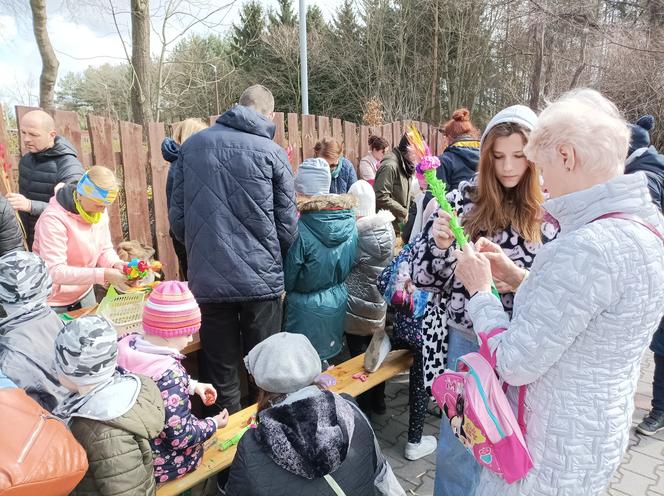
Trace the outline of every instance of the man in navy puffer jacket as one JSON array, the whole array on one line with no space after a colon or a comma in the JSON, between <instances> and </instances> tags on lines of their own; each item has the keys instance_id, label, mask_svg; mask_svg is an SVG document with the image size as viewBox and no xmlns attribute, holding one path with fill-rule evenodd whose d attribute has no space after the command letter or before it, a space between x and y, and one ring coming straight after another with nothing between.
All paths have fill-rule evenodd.
<instances>
[{"instance_id":1,"label":"man in navy puffer jacket","mask_svg":"<svg viewBox=\"0 0 664 496\"><path fill-rule=\"evenodd\" d=\"M262 340L280 330L282 317L281 298L284 289L283 258L297 235L297 214L294 190L294 178L285 151L272 140L276 128L271 119L275 101L269 90L258 84L245 90L237 105L219 117L214 125L193 135L182 145L175 173L169 216L172 233L185 244L188 256L188 274L189 286L201 307L202 323L200 333L204 362L201 379L212 383L218 391L217 401L209 413L213 414L226 407L231 414L240 409L240 383L237 369L238 361Z\"/></svg>"}]
</instances>

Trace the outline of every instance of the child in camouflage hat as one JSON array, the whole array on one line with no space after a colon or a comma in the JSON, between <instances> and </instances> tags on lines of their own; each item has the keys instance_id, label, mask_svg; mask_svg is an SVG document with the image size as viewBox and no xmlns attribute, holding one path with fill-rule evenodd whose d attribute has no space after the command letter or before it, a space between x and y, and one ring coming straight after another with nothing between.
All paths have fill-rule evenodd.
<instances>
[{"instance_id":1,"label":"child in camouflage hat","mask_svg":"<svg viewBox=\"0 0 664 496\"><path fill-rule=\"evenodd\" d=\"M164 406L159 390L151 379L131 374L122 375L116 371L117 347L117 333L106 320L98 316L81 317L69 323L58 334L55 341L55 361L60 381L71 393L56 410L56 414L68 420L73 434L86 451L89 463L88 472L72 494L85 495L98 495L140 496L156 494L150 441L161 432L164 422Z\"/></svg>"}]
</instances>

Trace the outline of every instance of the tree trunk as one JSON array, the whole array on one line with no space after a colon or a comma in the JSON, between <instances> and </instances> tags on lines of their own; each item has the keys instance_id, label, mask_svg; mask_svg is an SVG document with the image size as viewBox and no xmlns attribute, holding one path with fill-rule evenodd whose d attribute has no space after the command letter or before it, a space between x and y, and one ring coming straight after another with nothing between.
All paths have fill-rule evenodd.
<instances>
[{"instance_id":1,"label":"tree trunk","mask_svg":"<svg viewBox=\"0 0 664 496\"><path fill-rule=\"evenodd\" d=\"M45 0L30 0L30 5L32 12L34 33L42 61L42 71L40 77L40 106L47 111L52 111L54 108L54 90L57 78L59 63L49 38L47 28L47 23L46 4Z\"/></svg>"},{"instance_id":2,"label":"tree trunk","mask_svg":"<svg viewBox=\"0 0 664 496\"><path fill-rule=\"evenodd\" d=\"M131 0L132 47L132 55L131 59L133 70L133 81L131 91L132 113L134 122L141 124L146 131L147 124L153 120L150 94L151 90L150 71L150 31L149 0Z\"/></svg>"},{"instance_id":3,"label":"tree trunk","mask_svg":"<svg viewBox=\"0 0 664 496\"><path fill-rule=\"evenodd\" d=\"M585 60L586 58L586 49L587 43L588 33L587 29L584 29L584 33L581 44L580 54L579 61L579 65L576 70L572 79L569 89L574 89L578 84L578 82L586 64Z\"/></svg>"},{"instance_id":4,"label":"tree trunk","mask_svg":"<svg viewBox=\"0 0 664 496\"><path fill-rule=\"evenodd\" d=\"M433 40L432 63L432 85L430 111L431 123L438 125L440 120L439 112L440 106L438 99L438 88L439 84L438 65L439 62L438 57L439 23L439 11L438 0L434 0L434 27Z\"/></svg>"},{"instance_id":5,"label":"tree trunk","mask_svg":"<svg viewBox=\"0 0 664 496\"><path fill-rule=\"evenodd\" d=\"M531 82L530 100L529 105L534 111L538 111L539 107L540 93L543 63L544 39L544 25L537 24L533 29L534 33L535 47L535 57ZM541 39L538 40L538 31L541 30Z\"/></svg>"}]
</instances>

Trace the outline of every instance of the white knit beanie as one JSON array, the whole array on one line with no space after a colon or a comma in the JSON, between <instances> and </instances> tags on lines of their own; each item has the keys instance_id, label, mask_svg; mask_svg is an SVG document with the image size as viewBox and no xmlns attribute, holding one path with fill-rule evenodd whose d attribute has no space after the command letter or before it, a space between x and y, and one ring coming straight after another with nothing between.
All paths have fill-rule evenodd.
<instances>
[{"instance_id":1,"label":"white knit beanie","mask_svg":"<svg viewBox=\"0 0 664 496\"><path fill-rule=\"evenodd\" d=\"M502 110L491 119L484 131L481 138L481 143L483 142L486 136L491 129L496 126L503 123L515 123L520 125L531 131L537 123L538 118L534 111L528 107L523 105L515 105Z\"/></svg>"},{"instance_id":2,"label":"white knit beanie","mask_svg":"<svg viewBox=\"0 0 664 496\"><path fill-rule=\"evenodd\" d=\"M364 217L374 215L376 212L375 197L375 193L372 186L366 180L358 180L349 188L348 193L353 196L358 200L358 204L355 209L356 214L360 217Z\"/></svg>"}]
</instances>

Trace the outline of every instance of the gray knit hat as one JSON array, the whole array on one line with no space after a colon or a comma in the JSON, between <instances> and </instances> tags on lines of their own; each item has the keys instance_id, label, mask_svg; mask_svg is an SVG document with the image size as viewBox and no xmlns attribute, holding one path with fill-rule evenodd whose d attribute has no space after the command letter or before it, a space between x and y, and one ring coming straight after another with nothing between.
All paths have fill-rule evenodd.
<instances>
[{"instance_id":1,"label":"gray knit hat","mask_svg":"<svg viewBox=\"0 0 664 496\"><path fill-rule=\"evenodd\" d=\"M309 196L325 195L329 194L331 182L331 174L329 165L323 158L308 158L299 166L295 181L295 189L297 193Z\"/></svg>"},{"instance_id":2,"label":"gray knit hat","mask_svg":"<svg viewBox=\"0 0 664 496\"><path fill-rule=\"evenodd\" d=\"M481 142L482 144L486 136L491 129L499 124L506 123L513 123L518 124L531 131L537 123L538 118L534 111L528 107L523 105L515 105L502 110L492 118L486 127L481 137Z\"/></svg>"},{"instance_id":3,"label":"gray knit hat","mask_svg":"<svg viewBox=\"0 0 664 496\"><path fill-rule=\"evenodd\" d=\"M51 293L52 282L44 261L34 253L22 251L17 251L6 254L0 258L0 304L12 304L46 300Z\"/></svg>"},{"instance_id":4,"label":"gray knit hat","mask_svg":"<svg viewBox=\"0 0 664 496\"><path fill-rule=\"evenodd\" d=\"M254 347L244 359L244 362L248 372L252 375L257 386L268 392L282 394L292 393L312 384L314 380L321 372L321 362L318 354L306 336L299 334L281 332L271 336Z\"/></svg>"},{"instance_id":5,"label":"gray knit hat","mask_svg":"<svg viewBox=\"0 0 664 496\"><path fill-rule=\"evenodd\" d=\"M70 322L60 330L55 340L55 361L56 369L78 386L97 384L105 381L113 376L116 368L117 350L117 334L109 322L100 316L85 316Z\"/></svg>"}]
</instances>

